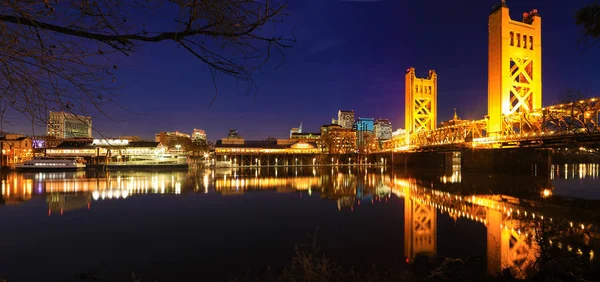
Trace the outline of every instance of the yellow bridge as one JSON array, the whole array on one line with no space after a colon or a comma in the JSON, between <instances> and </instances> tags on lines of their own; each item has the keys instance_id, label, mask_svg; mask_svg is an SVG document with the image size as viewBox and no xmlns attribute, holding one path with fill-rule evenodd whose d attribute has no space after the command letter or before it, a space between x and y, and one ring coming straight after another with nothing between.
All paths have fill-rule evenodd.
<instances>
[{"instance_id":1,"label":"yellow bridge","mask_svg":"<svg viewBox=\"0 0 600 282\"><path fill-rule=\"evenodd\" d=\"M542 108L542 79L541 64L542 60L541 27L541 18L536 10L524 13L521 21L511 20L506 3L495 6L489 17L488 54L488 115L481 120L461 120L455 114L454 119L437 126L437 102L438 92L437 83L438 75L434 70L430 70L427 78L416 78L415 68L408 68L405 77L405 134L394 137L383 145L382 151L441 150L445 148L469 147L478 148L492 148L563 145L567 143L583 144L600 141L600 128L598 124L598 113L600 109L600 98L584 99L572 96L567 103Z\"/></svg>"}]
</instances>

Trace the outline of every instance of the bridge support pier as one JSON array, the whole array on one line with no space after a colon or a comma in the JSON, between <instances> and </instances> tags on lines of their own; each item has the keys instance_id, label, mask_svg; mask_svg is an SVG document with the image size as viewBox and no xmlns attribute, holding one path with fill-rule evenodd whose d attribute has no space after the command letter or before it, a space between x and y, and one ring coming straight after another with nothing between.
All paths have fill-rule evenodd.
<instances>
[{"instance_id":1,"label":"bridge support pier","mask_svg":"<svg viewBox=\"0 0 600 282\"><path fill-rule=\"evenodd\" d=\"M461 168L465 171L484 171L507 172L530 172L536 175L544 175L549 173L551 162L551 149L527 148L504 148L502 149L466 149L461 152Z\"/></svg>"}]
</instances>

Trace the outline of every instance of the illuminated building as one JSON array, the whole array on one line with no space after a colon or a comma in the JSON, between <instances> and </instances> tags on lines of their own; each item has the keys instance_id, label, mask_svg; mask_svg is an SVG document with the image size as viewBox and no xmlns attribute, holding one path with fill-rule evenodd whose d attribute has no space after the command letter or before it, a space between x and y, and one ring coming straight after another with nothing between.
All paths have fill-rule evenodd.
<instances>
[{"instance_id":1,"label":"illuminated building","mask_svg":"<svg viewBox=\"0 0 600 282\"><path fill-rule=\"evenodd\" d=\"M511 115L540 109L542 104L541 41L541 19L536 10L523 14L523 21L516 21L511 19L508 8L504 2L496 6L489 17L488 58L488 117L489 115L487 134L491 136L502 134L504 129L504 118Z\"/></svg>"},{"instance_id":2,"label":"illuminated building","mask_svg":"<svg viewBox=\"0 0 600 282\"><path fill-rule=\"evenodd\" d=\"M343 127L341 128L351 129L353 126L355 121L355 117L353 109L349 111L345 110L339 110L338 113L338 117L337 124L338 124Z\"/></svg>"},{"instance_id":3,"label":"illuminated building","mask_svg":"<svg viewBox=\"0 0 600 282\"><path fill-rule=\"evenodd\" d=\"M331 124L327 125L323 125L321 128L321 148L325 153L332 154L345 154L352 153L356 152L356 144L357 136L356 131L351 128L344 128L340 125L336 124Z\"/></svg>"},{"instance_id":4,"label":"illuminated building","mask_svg":"<svg viewBox=\"0 0 600 282\"><path fill-rule=\"evenodd\" d=\"M118 140L119 139L124 140L128 140L130 142L144 141L142 140L144 139L139 136L119 136Z\"/></svg>"},{"instance_id":5,"label":"illuminated building","mask_svg":"<svg viewBox=\"0 0 600 282\"><path fill-rule=\"evenodd\" d=\"M292 135L302 133L302 122L301 122L299 127L297 128L292 128L290 131L290 138L292 138Z\"/></svg>"},{"instance_id":6,"label":"illuminated building","mask_svg":"<svg viewBox=\"0 0 600 282\"><path fill-rule=\"evenodd\" d=\"M77 115L65 112L54 112L50 111L47 127L47 136L53 136L59 139L80 138L92 138L92 121L91 117Z\"/></svg>"},{"instance_id":7,"label":"illuminated building","mask_svg":"<svg viewBox=\"0 0 600 282\"><path fill-rule=\"evenodd\" d=\"M239 135L236 129L230 129L228 134L227 139L242 139L243 141L243 137Z\"/></svg>"},{"instance_id":8,"label":"illuminated building","mask_svg":"<svg viewBox=\"0 0 600 282\"><path fill-rule=\"evenodd\" d=\"M0 135L1 153L1 165L6 166L11 165L17 163L22 163L23 161L31 159L33 156L32 148L33 150L33 142L31 138L18 134L6 134Z\"/></svg>"},{"instance_id":9,"label":"illuminated building","mask_svg":"<svg viewBox=\"0 0 600 282\"><path fill-rule=\"evenodd\" d=\"M427 78L416 78L415 69L411 67L407 71L405 75L405 117L406 143L410 142L409 138L410 134L421 131L431 130L436 128L437 120L437 75L434 70L430 70Z\"/></svg>"},{"instance_id":10,"label":"illuminated building","mask_svg":"<svg viewBox=\"0 0 600 282\"><path fill-rule=\"evenodd\" d=\"M308 142L318 140L321 138L321 134L319 133L311 133L308 132L304 133L292 133L290 139L292 139L300 141L306 141Z\"/></svg>"},{"instance_id":11,"label":"illuminated building","mask_svg":"<svg viewBox=\"0 0 600 282\"><path fill-rule=\"evenodd\" d=\"M159 142L164 145L166 146L171 143L178 138L190 138L190 135L176 131L174 132L161 132L155 135L155 142Z\"/></svg>"},{"instance_id":12,"label":"illuminated building","mask_svg":"<svg viewBox=\"0 0 600 282\"><path fill-rule=\"evenodd\" d=\"M215 147L215 158L217 162L227 162L229 166L282 166L305 165L316 165L316 156L320 151L315 142L306 142L290 139L284 139L260 141L247 140L235 138L225 138L216 142Z\"/></svg>"},{"instance_id":13,"label":"illuminated building","mask_svg":"<svg viewBox=\"0 0 600 282\"><path fill-rule=\"evenodd\" d=\"M375 138L379 141L383 141L388 140L392 138L392 126L391 122L387 119L377 119L374 124L374 128Z\"/></svg>"},{"instance_id":14,"label":"illuminated building","mask_svg":"<svg viewBox=\"0 0 600 282\"><path fill-rule=\"evenodd\" d=\"M134 166L163 165L187 165L187 156L184 154L170 154L160 142L153 142L145 141L129 142L128 140L114 139L95 139L92 141L65 141L56 147L46 149L46 155L53 157L82 157L86 159L89 164L105 164L117 166Z\"/></svg>"},{"instance_id":15,"label":"illuminated building","mask_svg":"<svg viewBox=\"0 0 600 282\"><path fill-rule=\"evenodd\" d=\"M192 135L192 141L196 142L205 141L207 140L207 135L205 131L200 129L194 129Z\"/></svg>"},{"instance_id":16,"label":"illuminated building","mask_svg":"<svg viewBox=\"0 0 600 282\"><path fill-rule=\"evenodd\" d=\"M372 118L364 118L360 117L353 123L353 128L356 132L356 144L361 151L368 152L371 145L375 143L374 126L375 120Z\"/></svg>"}]
</instances>

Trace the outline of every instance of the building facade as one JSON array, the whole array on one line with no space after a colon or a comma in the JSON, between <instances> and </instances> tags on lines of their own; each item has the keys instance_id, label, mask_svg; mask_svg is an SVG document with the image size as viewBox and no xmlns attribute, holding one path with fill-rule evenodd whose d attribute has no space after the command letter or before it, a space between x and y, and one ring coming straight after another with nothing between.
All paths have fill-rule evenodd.
<instances>
[{"instance_id":1,"label":"building facade","mask_svg":"<svg viewBox=\"0 0 600 282\"><path fill-rule=\"evenodd\" d=\"M375 138L379 141L383 141L388 140L392 138L392 126L391 122L387 119L379 119L375 121L374 128Z\"/></svg>"},{"instance_id":2,"label":"building facade","mask_svg":"<svg viewBox=\"0 0 600 282\"><path fill-rule=\"evenodd\" d=\"M332 154L348 154L356 152L356 142L357 138L356 131L351 128L344 128L338 124L331 124L327 125L323 125L321 128L321 133L320 146L319 146L323 153Z\"/></svg>"},{"instance_id":3,"label":"building facade","mask_svg":"<svg viewBox=\"0 0 600 282\"><path fill-rule=\"evenodd\" d=\"M368 152L372 149L371 147L375 141L374 128L375 120L372 118L364 118L360 117L353 123L353 128L356 132L356 143L357 147L360 152Z\"/></svg>"},{"instance_id":4,"label":"building facade","mask_svg":"<svg viewBox=\"0 0 600 282\"><path fill-rule=\"evenodd\" d=\"M355 121L355 117L354 112L353 110L347 111L349 110L339 110L338 113L338 117L337 124L338 124L343 127L341 128L351 129L353 126Z\"/></svg>"},{"instance_id":5,"label":"building facade","mask_svg":"<svg viewBox=\"0 0 600 282\"><path fill-rule=\"evenodd\" d=\"M83 116L65 112L52 112L51 110L47 124L47 135L60 139L79 138L92 138L92 119L88 116Z\"/></svg>"},{"instance_id":6,"label":"building facade","mask_svg":"<svg viewBox=\"0 0 600 282\"><path fill-rule=\"evenodd\" d=\"M18 134L0 134L1 160L1 166L9 166L13 164L22 163L22 162L30 159L34 157L33 148L33 142L31 138Z\"/></svg>"},{"instance_id":7,"label":"building facade","mask_svg":"<svg viewBox=\"0 0 600 282\"><path fill-rule=\"evenodd\" d=\"M187 164L187 154L174 154L168 151L166 147L159 142L142 141L134 142L118 139L93 139L95 140L77 141L66 141L55 147L46 149L46 156L53 157L80 157L85 159L89 164L105 164L117 166L121 165L126 166L165 165L183 165Z\"/></svg>"},{"instance_id":8,"label":"building facade","mask_svg":"<svg viewBox=\"0 0 600 282\"><path fill-rule=\"evenodd\" d=\"M159 142L162 144L166 146L178 138L190 138L190 135L176 131L177 132L161 132L156 134L155 137L155 142Z\"/></svg>"}]
</instances>

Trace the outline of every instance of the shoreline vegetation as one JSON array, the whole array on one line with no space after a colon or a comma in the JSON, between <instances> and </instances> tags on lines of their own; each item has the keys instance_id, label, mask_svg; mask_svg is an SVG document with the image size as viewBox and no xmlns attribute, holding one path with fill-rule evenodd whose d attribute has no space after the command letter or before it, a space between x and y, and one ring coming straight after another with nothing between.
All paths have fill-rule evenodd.
<instances>
[{"instance_id":1,"label":"shoreline vegetation","mask_svg":"<svg viewBox=\"0 0 600 282\"><path fill-rule=\"evenodd\" d=\"M392 268L379 267L375 264L358 269L344 266L322 253L314 240L312 244L299 245L295 246L295 253L283 269L275 269L268 266L262 270L258 270L256 276L248 273L243 277L227 279L227 274L215 279L199 277L187 281L274 282L330 282L362 282L415 281L419 282L440 281L487 281L491 282L510 281L600 281L600 263L595 259L579 255L546 242L555 235L545 228L540 228L538 232L544 232L536 242L541 246L533 263L520 262L523 264L504 269L496 275L491 275L481 267L485 265L485 258L478 257L465 259L453 258L418 256L410 263L404 263ZM100 278L93 273L79 274L77 278L86 281L110 281ZM173 280L141 279L133 272L130 281L137 282L155 281L156 282Z\"/></svg>"}]
</instances>

